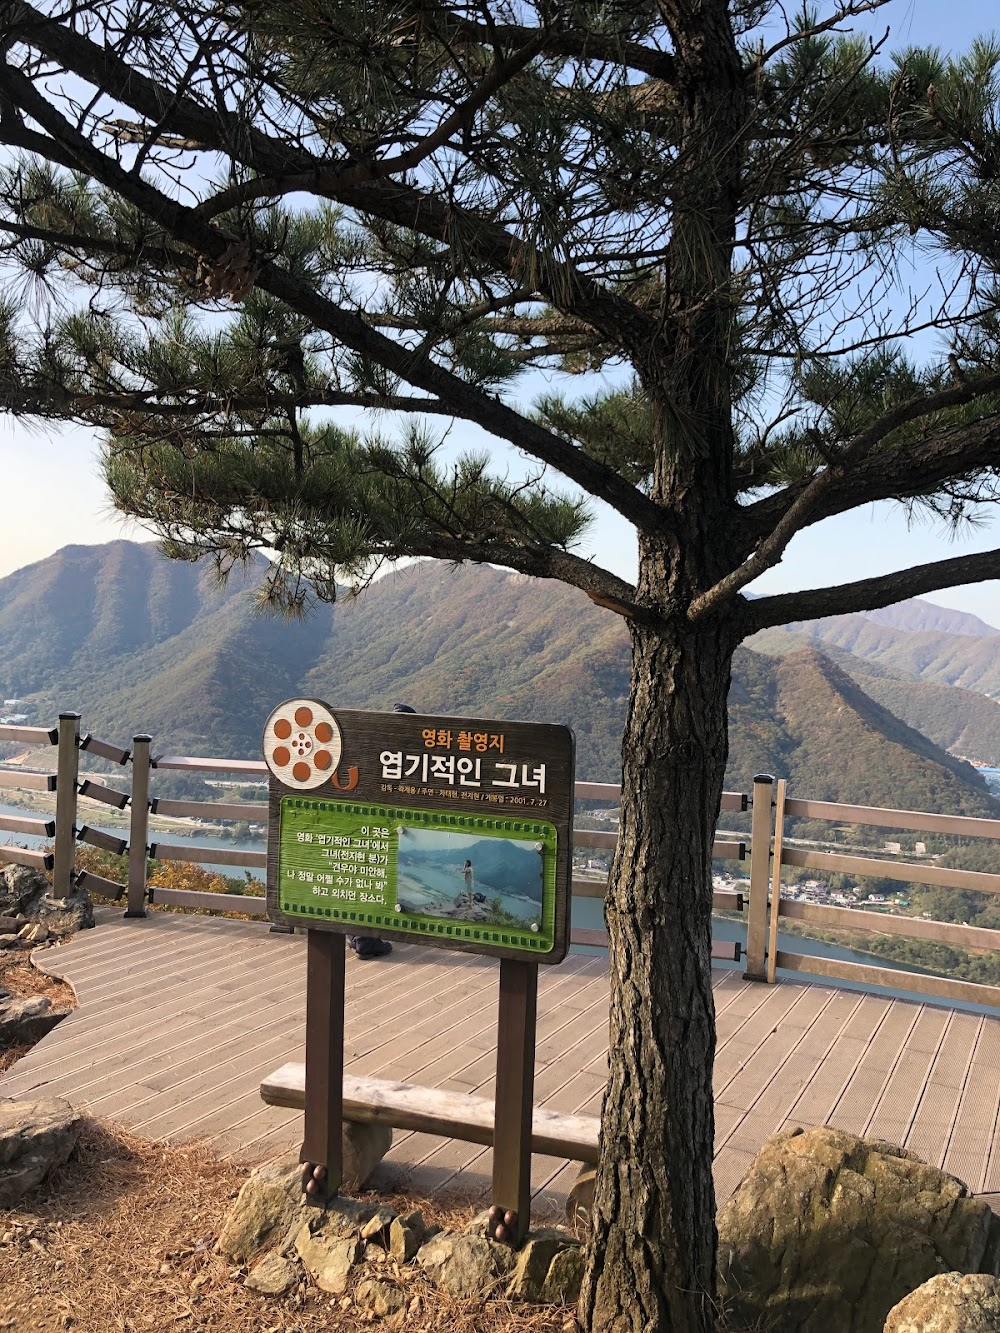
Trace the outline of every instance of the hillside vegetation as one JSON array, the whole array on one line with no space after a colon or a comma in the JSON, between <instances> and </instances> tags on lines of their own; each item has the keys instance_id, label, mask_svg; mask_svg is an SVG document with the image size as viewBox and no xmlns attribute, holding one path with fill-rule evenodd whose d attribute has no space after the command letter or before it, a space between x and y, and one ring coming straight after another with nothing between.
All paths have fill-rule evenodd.
<instances>
[{"instance_id":1,"label":"hillside vegetation","mask_svg":"<svg viewBox=\"0 0 1000 1333\"><path fill-rule=\"evenodd\" d=\"M4 697L22 697L41 720L51 720L60 709L79 708L88 729L119 742L149 730L159 751L244 756L258 752L263 722L275 703L298 692L323 698L336 707L387 708L402 700L423 711L567 723L577 732L579 776L595 780L617 780L630 648L621 622L572 589L489 567L416 564L384 578L356 598L317 608L305 621L288 622L255 616L249 583L239 578L220 588L209 568L166 561L152 545L116 542L100 547L72 547L0 581L0 685ZM811 646L774 660L743 648L737 653L731 697L730 788L746 788L759 770L786 776L800 795L979 815L1000 814L978 775L866 692L849 673ZM959 691L956 715L975 696ZM989 643L990 636L969 634L969 641Z\"/></svg>"},{"instance_id":2,"label":"hillside vegetation","mask_svg":"<svg viewBox=\"0 0 1000 1333\"><path fill-rule=\"evenodd\" d=\"M976 618L955 613L929 621L958 627L958 631L932 628L912 615L899 617L905 623L922 626L911 628L892 623L884 612L847 615L791 624L782 628L763 631L746 642L755 650L778 655L810 645L825 650L832 646L884 667L897 675L971 690L1000 699L1000 634Z\"/></svg>"}]
</instances>

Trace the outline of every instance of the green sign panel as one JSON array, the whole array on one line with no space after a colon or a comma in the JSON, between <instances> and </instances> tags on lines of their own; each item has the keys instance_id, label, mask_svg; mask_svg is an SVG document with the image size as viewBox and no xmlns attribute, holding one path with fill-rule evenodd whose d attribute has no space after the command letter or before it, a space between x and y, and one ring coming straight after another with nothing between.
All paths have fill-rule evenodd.
<instances>
[{"instance_id":1,"label":"green sign panel","mask_svg":"<svg viewBox=\"0 0 1000 1333\"><path fill-rule=\"evenodd\" d=\"M270 776L267 895L269 918L278 924L421 943L441 948L556 964L566 955L569 942L574 746L572 732L561 726L489 719L335 709L320 699L292 698L277 706L266 720L261 744Z\"/></svg>"},{"instance_id":2,"label":"green sign panel","mask_svg":"<svg viewBox=\"0 0 1000 1333\"><path fill-rule=\"evenodd\" d=\"M277 905L283 915L307 925L352 927L358 932L389 932L428 943L446 942L461 948L515 950L525 956L551 954L557 943L557 829L550 821L528 815L518 818L287 795L280 798Z\"/></svg>"}]
</instances>

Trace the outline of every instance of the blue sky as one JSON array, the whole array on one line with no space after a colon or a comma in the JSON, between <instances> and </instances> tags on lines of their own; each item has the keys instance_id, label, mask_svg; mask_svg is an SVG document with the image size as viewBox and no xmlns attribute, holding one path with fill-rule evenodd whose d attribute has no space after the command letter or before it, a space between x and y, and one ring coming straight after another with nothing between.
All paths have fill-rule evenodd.
<instances>
[{"instance_id":1,"label":"blue sky","mask_svg":"<svg viewBox=\"0 0 1000 1333\"><path fill-rule=\"evenodd\" d=\"M66 544L104 542L124 535L141 541L146 535L114 515L98 476L95 438L81 429L31 429L0 416L0 473L5 512L0 535L0 576L40 559ZM956 539L926 522L909 527L900 509L881 505L820 524L794 539L781 564L753 586L758 591L784 591L852 580L974 550L990 549L1000 545L1000 518ZM890 47L930 43L952 50L964 49L973 37L1000 28L995 0L909 0L891 4L866 21L872 33L891 27ZM598 562L630 578L635 574L635 544L630 527L612 515L600 512L589 542L589 551ZM991 582L934 593L928 600L973 612L1000 629L1000 582Z\"/></svg>"}]
</instances>

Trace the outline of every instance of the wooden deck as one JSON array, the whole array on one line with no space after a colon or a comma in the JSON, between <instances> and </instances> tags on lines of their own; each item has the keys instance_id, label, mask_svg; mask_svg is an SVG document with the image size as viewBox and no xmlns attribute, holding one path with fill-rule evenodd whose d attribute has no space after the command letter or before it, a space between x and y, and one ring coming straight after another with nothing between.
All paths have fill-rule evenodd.
<instances>
[{"instance_id":1,"label":"wooden deck","mask_svg":"<svg viewBox=\"0 0 1000 1333\"><path fill-rule=\"evenodd\" d=\"M0 1079L0 1097L58 1096L147 1137L176 1142L200 1139L221 1156L253 1162L299 1146L302 1114L263 1105L258 1094L260 1079L288 1059L303 1059L305 940L269 933L266 925L156 912L139 921L104 908L98 928L38 957L46 968L75 987L81 1006ZM715 985L719 1036L716 1068L717 1186L720 1202L729 1196L764 1139L782 1126L828 1124L905 1144L964 1180L977 1193L1000 1194L1000 1019L801 982L753 983L720 968ZM479 958L398 945L390 958L362 962L349 953L345 1061L350 1070L490 1096L492 1091L496 1028L497 965ZM597 1115L607 1068L607 980L605 959L573 955L560 967L541 971L535 1100L555 1110ZM491 1150L462 1142L401 1131L373 1183L385 1188L486 1197ZM535 1199L542 1210L559 1207L578 1167L556 1159L534 1158Z\"/></svg>"}]
</instances>

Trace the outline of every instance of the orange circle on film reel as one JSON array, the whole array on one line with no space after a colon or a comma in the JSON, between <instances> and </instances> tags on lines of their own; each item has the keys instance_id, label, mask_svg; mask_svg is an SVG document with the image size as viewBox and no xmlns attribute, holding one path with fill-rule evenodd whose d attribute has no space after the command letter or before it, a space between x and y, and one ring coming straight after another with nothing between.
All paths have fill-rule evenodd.
<instances>
[{"instance_id":1,"label":"orange circle on film reel","mask_svg":"<svg viewBox=\"0 0 1000 1333\"><path fill-rule=\"evenodd\" d=\"M316 701L293 699L278 706L269 717L264 728L263 744L264 756L268 769L286 787L297 790L311 790L327 783L339 764L342 753L342 737L335 717L326 706Z\"/></svg>"}]
</instances>

